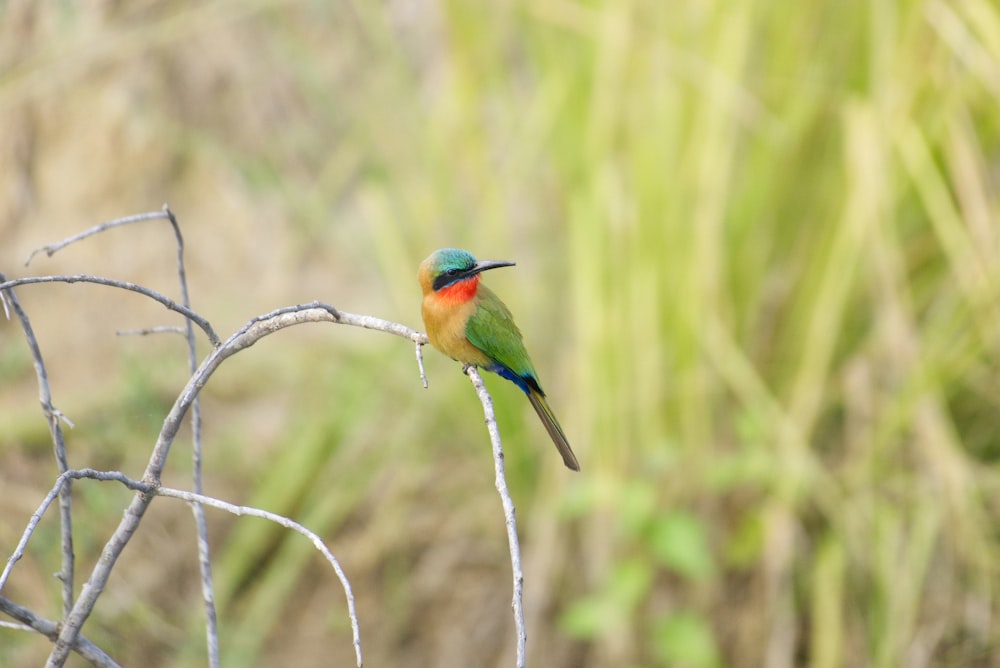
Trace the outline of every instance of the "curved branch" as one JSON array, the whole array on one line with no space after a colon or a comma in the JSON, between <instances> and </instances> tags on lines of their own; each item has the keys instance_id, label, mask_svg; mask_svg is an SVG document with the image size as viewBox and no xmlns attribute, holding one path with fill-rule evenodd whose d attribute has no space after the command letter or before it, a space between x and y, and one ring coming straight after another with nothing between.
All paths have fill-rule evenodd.
<instances>
[{"instance_id":1,"label":"curved branch","mask_svg":"<svg viewBox=\"0 0 1000 668\"><path fill-rule=\"evenodd\" d=\"M161 211L145 213L121 218L106 222L54 243L33 250L24 263L27 267L35 255L43 251L49 258L61 249L110 229L152 220L165 221L170 224L175 238L177 251L177 272L180 285L183 308L191 309L184 260L184 242L180 227L172 211L165 203ZM206 524L203 511L196 503L192 508L195 516L197 528L199 561L206 612L207 647L210 668L219 668L217 629ZM71 491L68 484L60 493L60 500L63 511L63 524L64 566L59 576L64 588L64 615L68 615L72 607L74 573L73 568L72 532L69 520ZM201 422L199 401L192 405L193 475L195 491L201 493ZM188 351L189 373L193 373L197 367L196 348L191 317L186 317L181 330L185 337ZM60 473L67 470L64 453L60 458L61 434L54 434ZM28 327L27 317L17 308L24 326ZM210 340L214 333L209 332ZM35 356L40 361L40 354Z\"/></svg>"},{"instance_id":2,"label":"curved branch","mask_svg":"<svg viewBox=\"0 0 1000 668\"><path fill-rule=\"evenodd\" d=\"M170 488L160 487L154 492L158 496L177 498L193 504L205 505L226 511L237 516L253 516L270 521L297 532L309 539L316 549L320 551L331 565L340 581L345 593L352 628L353 644L355 649L358 668L362 666L362 652L360 640L360 630L353 591L349 581L339 562L320 537L314 532L297 522L286 517L257 508L232 504L209 496Z\"/></svg>"},{"instance_id":3,"label":"curved branch","mask_svg":"<svg viewBox=\"0 0 1000 668\"><path fill-rule=\"evenodd\" d=\"M204 331L213 347L219 346L219 338L207 320L189 308L181 305L161 294L143 286L130 282L83 274L71 275L42 276L8 280L0 283L0 290L31 284L60 282L67 283L85 282L113 287L138 293L157 301L168 309L177 312L196 324Z\"/></svg>"},{"instance_id":4,"label":"curved branch","mask_svg":"<svg viewBox=\"0 0 1000 668\"><path fill-rule=\"evenodd\" d=\"M9 305L16 315L21 326L31 353L39 390L39 400L50 431L58 470L62 473L69 469L64 436L60 420L64 420L72 426L59 409L53 405L48 375L37 339L28 316L22 307L14 291L0 289L0 296L4 301L5 308ZM72 497L70 485L66 485L60 492L60 534L62 558L61 568L56 577L62 582L63 616L68 615L73 605L75 569L75 556L72 526ZM0 578L0 590L9 574L8 570L11 562ZM6 282L6 276L0 272L0 282Z\"/></svg>"},{"instance_id":5,"label":"curved branch","mask_svg":"<svg viewBox=\"0 0 1000 668\"><path fill-rule=\"evenodd\" d=\"M24 266L28 266L36 254L43 253L50 257L60 250L79 241L112 228L155 219L169 220L173 217L165 205L163 210L124 217L103 223L77 234L54 243L34 249L25 260Z\"/></svg>"},{"instance_id":6,"label":"curved branch","mask_svg":"<svg viewBox=\"0 0 1000 668\"><path fill-rule=\"evenodd\" d=\"M192 376L177 398L166 418L142 478L143 483L157 486L172 443L190 406L216 369L228 358L253 345L262 338L288 327L309 322L331 322L381 331L399 336L420 345L428 342L425 335L403 325L370 316L352 314L340 311L329 305L317 301L311 303L281 308L251 320L225 342L211 351ZM99 559L72 610L66 618L58 639L46 665L51 668L63 665L82 625L90 615L105 586L116 561L136 530L155 493L139 489L116 530L106 544Z\"/></svg>"},{"instance_id":7,"label":"curved branch","mask_svg":"<svg viewBox=\"0 0 1000 668\"><path fill-rule=\"evenodd\" d=\"M67 470L58 477L55 484L32 516L13 555L0 579L1 591L14 562L23 556L27 543L45 512L59 492L72 479L89 479L103 481L117 482L145 497L161 496L179 499L189 503L210 506L240 516L252 516L270 521L297 532L309 539L330 563L342 585L346 596L358 667L362 666L359 622L352 587L339 562L320 537L314 532L297 522L281 515L253 507L237 505L199 493L160 486L155 482L133 480L120 471L103 471L92 469ZM36 628L22 617L14 615L16 619ZM50 636L54 641L57 634L53 631Z\"/></svg>"}]
</instances>

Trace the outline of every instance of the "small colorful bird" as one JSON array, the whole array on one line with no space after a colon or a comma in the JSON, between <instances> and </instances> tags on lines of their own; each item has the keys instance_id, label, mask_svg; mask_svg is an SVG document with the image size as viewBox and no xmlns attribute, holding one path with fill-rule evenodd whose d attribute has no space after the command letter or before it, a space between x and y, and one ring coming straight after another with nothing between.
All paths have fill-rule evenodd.
<instances>
[{"instance_id":1,"label":"small colorful bird","mask_svg":"<svg viewBox=\"0 0 1000 668\"><path fill-rule=\"evenodd\" d=\"M423 292L422 315L429 340L434 347L457 361L486 369L511 381L524 391L560 453L566 466L575 471L580 471L579 464L560 426L546 400L535 371L510 312L497 295L480 282L480 272L516 264L508 261L478 261L469 251L446 248L435 251L421 263L418 276Z\"/></svg>"}]
</instances>

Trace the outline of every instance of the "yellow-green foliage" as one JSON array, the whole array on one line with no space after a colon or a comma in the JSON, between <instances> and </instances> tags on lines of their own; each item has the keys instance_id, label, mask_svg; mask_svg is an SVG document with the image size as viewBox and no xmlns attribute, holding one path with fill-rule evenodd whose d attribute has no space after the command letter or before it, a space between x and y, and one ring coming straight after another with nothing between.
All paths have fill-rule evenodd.
<instances>
[{"instance_id":1,"label":"yellow-green foliage","mask_svg":"<svg viewBox=\"0 0 1000 668\"><path fill-rule=\"evenodd\" d=\"M515 388L492 381L525 540L530 662L547 666L975 666L997 656L1000 415L1000 9L990 0L783 0L504 0L411 3L151 3L148 11L100 18L89 77L144 62L145 120L176 161L145 189L156 208L176 181L188 194L181 221L215 240L241 235L200 211L220 190L261 221L246 234L282 239L272 252L246 256L280 303L318 299L418 325L417 263L432 249L449 244L519 265L485 278L517 315L549 396L582 462L582 474L566 473ZM274 342L241 372L257 405L285 392L280 429L264 437L241 428L240 397L218 395L228 409L205 462L237 500L290 514L327 537L360 592L363 640L373 665L507 665L509 577L480 410L459 370L429 351L430 393L420 390L406 344L325 331L295 342L293 352ZM300 642L289 626L319 619L310 643L351 661L342 599L308 544L273 527L228 519L216 550L223 651L231 665L280 664ZM39 78L76 76L67 59L35 42L27 57L0 79L0 109L50 99ZM54 34L86 46L93 22L64 6ZM200 617L181 614L186 646L176 665L200 662ZM265 310L230 297L223 308L232 323ZM224 243L207 264L226 282L226 254L243 252ZM29 373L16 355L4 352L3 376ZM185 605L198 610L196 586ZM37 226L38 245L53 238Z\"/></svg>"}]
</instances>

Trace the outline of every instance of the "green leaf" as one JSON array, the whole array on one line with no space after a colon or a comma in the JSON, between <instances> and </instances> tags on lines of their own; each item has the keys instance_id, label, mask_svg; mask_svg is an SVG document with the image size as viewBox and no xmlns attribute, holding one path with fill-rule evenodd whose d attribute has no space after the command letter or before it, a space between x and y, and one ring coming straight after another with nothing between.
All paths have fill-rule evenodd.
<instances>
[{"instance_id":1,"label":"green leaf","mask_svg":"<svg viewBox=\"0 0 1000 668\"><path fill-rule=\"evenodd\" d=\"M634 538L640 535L650 520L655 514L656 502L656 496L652 485L647 482L640 482L623 487L621 492L618 509L620 521L620 528L624 536Z\"/></svg>"},{"instance_id":2,"label":"green leaf","mask_svg":"<svg viewBox=\"0 0 1000 668\"><path fill-rule=\"evenodd\" d=\"M657 658L665 664L686 668L715 668L721 665L720 653L712 629L703 617L689 612L682 612L660 619L655 626L655 634L652 645Z\"/></svg>"},{"instance_id":3,"label":"green leaf","mask_svg":"<svg viewBox=\"0 0 1000 668\"><path fill-rule=\"evenodd\" d=\"M561 626L565 632L579 638L592 639L598 636L603 628L607 627L610 620L618 619L619 614L614 608L614 604L605 597L595 594L581 599L574 603L561 618Z\"/></svg>"},{"instance_id":4,"label":"green leaf","mask_svg":"<svg viewBox=\"0 0 1000 668\"><path fill-rule=\"evenodd\" d=\"M561 623L566 632L581 638L593 638L634 624L636 607L648 593L652 584L653 570L647 562L639 559L631 559L616 564L600 591L585 597L574 603L562 618Z\"/></svg>"},{"instance_id":5,"label":"green leaf","mask_svg":"<svg viewBox=\"0 0 1000 668\"><path fill-rule=\"evenodd\" d=\"M711 576L714 571L714 563L702 523L688 512L676 511L657 518L652 522L649 535L649 546L661 564L690 579L700 580Z\"/></svg>"},{"instance_id":6,"label":"green leaf","mask_svg":"<svg viewBox=\"0 0 1000 668\"><path fill-rule=\"evenodd\" d=\"M628 614L648 593L652 583L653 569L645 560L635 559L630 559L616 565L609 581L609 593L620 605Z\"/></svg>"}]
</instances>

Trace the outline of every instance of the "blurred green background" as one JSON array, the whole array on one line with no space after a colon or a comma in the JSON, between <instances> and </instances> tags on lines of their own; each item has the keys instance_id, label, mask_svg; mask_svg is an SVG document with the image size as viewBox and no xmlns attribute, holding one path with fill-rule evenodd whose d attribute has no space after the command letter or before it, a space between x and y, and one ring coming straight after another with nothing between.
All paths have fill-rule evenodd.
<instances>
[{"instance_id":1,"label":"blurred green background","mask_svg":"<svg viewBox=\"0 0 1000 668\"><path fill-rule=\"evenodd\" d=\"M192 303L224 336L260 312L314 299L421 328L415 266L434 248L454 245L519 265L487 277L516 315L552 402L582 463L582 474L567 472L517 388L491 377L523 539L529 665L561 667L999 666L1000 662L1000 375L1000 10L992 0L804 1L393 0L388 2L7 2L0 7L0 270L12 275L84 272L137 281L176 296L172 234L159 223L119 230L22 267L29 250L107 219L171 205L186 235ZM421 389L410 344L377 333L313 324L273 336L225 364L204 392L207 493L292 516L322 534L343 563L357 594L367 666L513 666L509 557L480 405L457 365L428 349L429 391ZM116 337L114 330L178 322L143 298L94 286L46 286L19 289L46 355L56 403L78 425L68 433L71 464L140 474L166 410L187 376L180 338ZM271 525L209 511L224 666L354 665L343 594L327 565L303 538ZM165 499L155 502L84 632L125 665L198 666L206 662L192 520L186 507ZM7 557L56 473L31 366L18 326L0 326L0 553ZM48 617L58 616L58 525L51 511L4 594ZM111 484L78 483L75 488L79 582L84 579L130 495ZM41 665L50 644L24 633L0 629L0 665ZM190 446L186 435L172 451L167 483L189 487Z\"/></svg>"}]
</instances>

